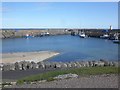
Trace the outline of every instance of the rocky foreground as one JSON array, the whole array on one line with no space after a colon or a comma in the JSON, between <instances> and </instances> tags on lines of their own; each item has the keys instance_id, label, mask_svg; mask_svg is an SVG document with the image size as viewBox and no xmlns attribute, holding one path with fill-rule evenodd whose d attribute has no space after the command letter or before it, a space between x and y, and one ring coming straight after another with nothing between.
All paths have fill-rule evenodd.
<instances>
[{"instance_id":1,"label":"rocky foreground","mask_svg":"<svg viewBox=\"0 0 120 90\"><path fill-rule=\"evenodd\" d=\"M79 75L75 75L67 74L69 75L59 76L55 77L55 81L47 82L48 81L33 82L29 84L27 83L22 84L24 85L17 85L16 82L11 82L10 80L11 84L6 88L10 87L11 88L117 88L118 86L118 75L116 74L111 74L99 75L83 76ZM33 71L37 70L37 74L39 70L39 72L47 72L47 71L63 69L63 70L73 68L90 67L103 67L107 66L118 67L120 64L120 62L114 61L110 61L100 60L98 61L85 61L67 62L47 62L49 61L44 62L40 62L34 63L36 62L25 61L17 62L13 64L3 64L1 67L1 69L3 73L3 75L10 76L8 79L14 79L10 77L13 77L20 76L21 78L20 74L22 75L27 72L30 75L34 75L35 73L30 70L34 70ZM16 73L16 75L10 75L10 73L15 74L15 72L21 72L19 73L21 74ZM4 74L7 73L8 71L8 74ZM8 78L3 78L6 79ZM17 77L16 79L18 79Z\"/></svg>"},{"instance_id":2,"label":"rocky foreground","mask_svg":"<svg viewBox=\"0 0 120 90\"><path fill-rule=\"evenodd\" d=\"M41 61L39 62L30 61L26 60L28 61L21 61L13 63L4 63L0 65L0 70L5 71L10 71L21 70L36 69L56 69L60 68L60 69L64 68L62 69L69 68L73 68L88 67L103 66L116 66L118 67L120 63L120 62L114 61L107 61L103 60L93 61L83 61L69 62L50 62L46 61L46 62Z\"/></svg>"},{"instance_id":3,"label":"rocky foreground","mask_svg":"<svg viewBox=\"0 0 120 90\"><path fill-rule=\"evenodd\" d=\"M57 80L49 82L42 82L29 84L17 85L13 85L6 88L118 88L118 75L113 74L109 75L110 74L105 74L103 75L98 75L84 76L85 77L81 76L75 77L68 79Z\"/></svg>"}]
</instances>

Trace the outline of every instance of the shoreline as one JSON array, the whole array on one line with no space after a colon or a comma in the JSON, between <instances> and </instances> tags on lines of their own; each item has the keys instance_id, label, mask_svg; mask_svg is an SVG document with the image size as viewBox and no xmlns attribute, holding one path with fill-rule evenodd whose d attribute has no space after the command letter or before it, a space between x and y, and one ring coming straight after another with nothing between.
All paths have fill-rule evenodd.
<instances>
[{"instance_id":1,"label":"shoreline","mask_svg":"<svg viewBox=\"0 0 120 90\"><path fill-rule=\"evenodd\" d=\"M50 58L59 54L58 52L50 51L37 51L33 52L23 52L9 53L2 53L2 60L0 60L0 63L13 63L23 61L31 61L38 62L43 61Z\"/></svg>"}]
</instances>

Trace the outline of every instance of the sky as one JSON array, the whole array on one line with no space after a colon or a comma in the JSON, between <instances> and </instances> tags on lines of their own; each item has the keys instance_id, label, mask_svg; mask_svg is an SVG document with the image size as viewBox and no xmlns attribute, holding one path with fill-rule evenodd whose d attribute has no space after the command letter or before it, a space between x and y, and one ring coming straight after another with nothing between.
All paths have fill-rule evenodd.
<instances>
[{"instance_id":1,"label":"sky","mask_svg":"<svg viewBox=\"0 0 120 90\"><path fill-rule=\"evenodd\" d=\"M106 29L110 27L111 24L113 28L117 29L118 27L118 3L116 2L3 2L2 5L2 28L104 28Z\"/></svg>"}]
</instances>

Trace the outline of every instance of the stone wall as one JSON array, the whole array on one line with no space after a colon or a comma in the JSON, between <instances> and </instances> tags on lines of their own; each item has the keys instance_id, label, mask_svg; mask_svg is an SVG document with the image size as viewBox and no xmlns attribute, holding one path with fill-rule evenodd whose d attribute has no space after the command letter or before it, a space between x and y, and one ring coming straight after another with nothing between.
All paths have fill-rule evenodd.
<instances>
[{"instance_id":1,"label":"stone wall","mask_svg":"<svg viewBox=\"0 0 120 90\"><path fill-rule=\"evenodd\" d=\"M40 36L42 32L43 33L47 32L51 35L57 35L70 34L70 32L65 30L66 29L53 29L39 30L33 30L35 29L29 30L30 29L26 30L0 30L0 38L12 38L19 37L23 37L27 34L32 35L36 37L36 36Z\"/></svg>"},{"instance_id":2,"label":"stone wall","mask_svg":"<svg viewBox=\"0 0 120 90\"><path fill-rule=\"evenodd\" d=\"M0 30L0 38L9 38L22 37L26 35L27 34L32 34L34 36L40 36L41 34L42 33L47 32L51 35L56 35L71 34L73 32L75 32L77 35L79 32L80 31L85 31L86 35L90 36L91 37L99 37L104 34L102 31L104 29L16 29L18 30L12 29L2 29L4 30ZM120 32L118 29L115 29L109 32L109 33L112 37L113 35L113 34L119 31Z\"/></svg>"},{"instance_id":3,"label":"stone wall","mask_svg":"<svg viewBox=\"0 0 120 90\"><path fill-rule=\"evenodd\" d=\"M120 64L120 62L114 61L110 61L100 60L98 61L83 61L69 62L63 62L65 63L61 62L40 62L36 63L32 61L33 62L25 61L18 62L11 64L1 64L0 66L0 70L5 71L20 70L35 69L37 68L42 69L55 69L59 68L63 69L68 68L74 68L89 67L93 67L100 66L98 67L110 66L114 66L118 67Z\"/></svg>"}]
</instances>

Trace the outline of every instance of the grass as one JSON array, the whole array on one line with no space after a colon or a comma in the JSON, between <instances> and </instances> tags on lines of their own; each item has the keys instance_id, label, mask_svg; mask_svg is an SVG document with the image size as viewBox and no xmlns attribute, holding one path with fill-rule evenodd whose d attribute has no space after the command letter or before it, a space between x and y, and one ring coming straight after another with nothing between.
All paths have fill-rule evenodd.
<instances>
[{"instance_id":1,"label":"grass","mask_svg":"<svg viewBox=\"0 0 120 90\"><path fill-rule=\"evenodd\" d=\"M52 77L55 77L59 75L67 74L71 73L79 75L84 75L82 76L87 75L93 75L108 74L117 74L118 72L118 67L84 67L75 69L64 70L52 71L40 74L30 76L26 77L23 78L17 81L17 84L23 84L25 82L29 83L30 82L38 81L43 80L52 81L55 79ZM120 71L120 66L119 69Z\"/></svg>"}]
</instances>

